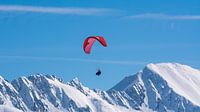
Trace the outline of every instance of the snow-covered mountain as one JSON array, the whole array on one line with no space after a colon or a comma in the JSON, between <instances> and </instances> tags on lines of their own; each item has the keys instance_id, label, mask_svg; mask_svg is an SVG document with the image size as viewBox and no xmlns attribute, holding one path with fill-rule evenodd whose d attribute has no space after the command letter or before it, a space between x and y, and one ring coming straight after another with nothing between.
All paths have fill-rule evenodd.
<instances>
[{"instance_id":1,"label":"snow-covered mountain","mask_svg":"<svg viewBox=\"0 0 200 112\"><path fill-rule=\"evenodd\" d=\"M149 64L142 70L134 75L126 77L116 85L107 91L98 90L98 89L93 90L85 86L76 78L71 81L66 83L61 79L55 76L43 75L40 74L27 77L21 77L17 79L10 82L6 80L2 77L0 77L0 112L16 112L20 111L25 112L137 112L135 111L144 112L152 112L150 111L165 112L171 111L178 112L200 112L200 71L192 68L188 66L175 63L162 63L158 64Z\"/></svg>"},{"instance_id":2,"label":"snow-covered mountain","mask_svg":"<svg viewBox=\"0 0 200 112\"><path fill-rule=\"evenodd\" d=\"M128 108L136 107L143 111L153 111L164 112L168 111L183 112L200 112L200 71L192 68L188 66L175 63L163 63L159 64L150 64L146 66L143 70L139 72L135 75L127 77L120 82L118 84L108 91L113 98L115 98L115 96L121 96L126 99L120 100L122 99L116 99L117 102L123 102L119 104L121 105L125 105L126 107L129 103ZM133 105L137 104L137 106Z\"/></svg>"}]
</instances>

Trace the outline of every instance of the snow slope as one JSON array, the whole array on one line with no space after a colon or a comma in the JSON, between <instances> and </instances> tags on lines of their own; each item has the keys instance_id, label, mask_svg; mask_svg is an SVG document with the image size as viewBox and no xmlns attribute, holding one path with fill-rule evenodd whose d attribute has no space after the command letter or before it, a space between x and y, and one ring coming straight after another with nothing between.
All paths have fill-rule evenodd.
<instances>
[{"instance_id":1,"label":"snow slope","mask_svg":"<svg viewBox=\"0 0 200 112\"><path fill-rule=\"evenodd\" d=\"M2 105L0 105L0 112L24 112L16 108L8 106Z\"/></svg>"},{"instance_id":2,"label":"snow slope","mask_svg":"<svg viewBox=\"0 0 200 112\"><path fill-rule=\"evenodd\" d=\"M175 63L162 63L158 64L148 64L143 70L139 72L135 75L127 77L121 81L115 86L108 91L108 93L113 93L109 95L117 102L122 102L127 101L130 106L127 107L130 108L134 108L143 111L160 111L164 112L171 111L179 112L177 111L190 112L198 112L200 111L200 107L199 103L200 99L199 93L200 87L200 74L199 70L194 69L188 66ZM128 106L123 103L117 103L122 106ZM120 98L116 99L116 96L122 96L122 98Z\"/></svg>"},{"instance_id":3,"label":"snow slope","mask_svg":"<svg viewBox=\"0 0 200 112\"><path fill-rule=\"evenodd\" d=\"M106 100L102 99L99 95L92 90L88 88L83 86L77 78L73 79L71 82L65 83L60 79L54 76L38 75L33 75L35 76L25 77L20 77L19 79L12 81L12 84L19 93L29 110L33 111L52 112L64 111L71 112L117 112L128 111L128 109L114 105L109 104Z\"/></svg>"},{"instance_id":4,"label":"snow slope","mask_svg":"<svg viewBox=\"0 0 200 112\"><path fill-rule=\"evenodd\" d=\"M163 63L159 64L149 64L147 67L154 72L158 74L168 83L169 87L170 87L178 94L185 97L185 98L189 100L196 105L200 106L200 71L192 68L188 66L175 63L174 64L170 63Z\"/></svg>"},{"instance_id":5,"label":"snow slope","mask_svg":"<svg viewBox=\"0 0 200 112\"><path fill-rule=\"evenodd\" d=\"M0 75L0 105L5 105L6 107L1 107L1 109L3 109L7 107L11 107L9 108L13 107L14 108L16 107L21 110L26 111L28 110L22 99L19 95L18 91L16 91L16 90L12 85L11 83L6 80L2 77Z\"/></svg>"}]
</instances>

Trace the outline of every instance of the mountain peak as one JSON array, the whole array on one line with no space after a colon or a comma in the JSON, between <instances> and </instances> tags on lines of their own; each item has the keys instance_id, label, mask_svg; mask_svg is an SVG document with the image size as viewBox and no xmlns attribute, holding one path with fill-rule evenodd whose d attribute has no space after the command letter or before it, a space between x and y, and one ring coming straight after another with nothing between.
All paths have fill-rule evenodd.
<instances>
[{"instance_id":1,"label":"mountain peak","mask_svg":"<svg viewBox=\"0 0 200 112\"><path fill-rule=\"evenodd\" d=\"M53 80L58 80L59 82L64 83L63 79L58 77L54 75L49 75L37 73L37 74L29 76L30 77L26 77L30 80L40 80L38 79L42 80L40 79L47 79L45 78L55 81Z\"/></svg>"},{"instance_id":2,"label":"mountain peak","mask_svg":"<svg viewBox=\"0 0 200 112\"><path fill-rule=\"evenodd\" d=\"M75 78L71 80L68 84L72 86L82 86L82 84L78 78L76 76Z\"/></svg>"},{"instance_id":3,"label":"mountain peak","mask_svg":"<svg viewBox=\"0 0 200 112\"><path fill-rule=\"evenodd\" d=\"M187 65L180 64L178 63L172 63L169 62L165 63L151 63L146 66L146 67L151 68L155 66L159 67L163 67L161 66L166 67L179 66L179 67L182 66L187 66ZM189 67L190 66L188 66L188 67Z\"/></svg>"},{"instance_id":4,"label":"mountain peak","mask_svg":"<svg viewBox=\"0 0 200 112\"><path fill-rule=\"evenodd\" d=\"M181 72L182 75L189 75L199 74L200 72L200 71L189 66L177 63L160 63L156 64L150 63L152 64L148 64L145 68L146 68L156 73L160 74L164 74L165 71L165 73L168 72ZM200 77L199 75L196 76L199 77Z\"/></svg>"},{"instance_id":5,"label":"mountain peak","mask_svg":"<svg viewBox=\"0 0 200 112\"><path fill-rule=\"evenodd\" d=\"M84 93L85 93L84 90L85 92L84 88L85 88L77 77L76 77L68 83L69 85L74 87L83 92Z\"/></svg>"},{"instance_id":6,"label":"mountain peak","mask_svg":"<svg viewBox=\"0 0 200 112\"><path fill-rule=\"evenodd\" d=\"M76 76L75 78L70 81L77 84L81 83L80 82L80 81Z\"/></svg>"},{"instance_id":7,"label":"mountain peak","mask_svg":"<svg viewBox=\"0 0 200 112\"><path fill-rule=\"evenodd\" d=\"M200 87L200 71L189 66L176 63L160 63L158 64L148 64L146 67L147 69L151 71L155 74L159 76L167 82L170 88L171 88L177 93L183 96L184 96L195 104L200 106L200 91L199 93Z\"/></svg>"}]
</instances>

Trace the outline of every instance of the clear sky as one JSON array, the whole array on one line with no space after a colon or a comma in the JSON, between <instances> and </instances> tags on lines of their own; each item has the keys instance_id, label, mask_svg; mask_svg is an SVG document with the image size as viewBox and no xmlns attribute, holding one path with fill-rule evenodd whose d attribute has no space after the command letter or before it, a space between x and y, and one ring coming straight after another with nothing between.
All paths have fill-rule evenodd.
<instances>
[{"instance_id":1,"label":"clear sky","mask_svg":"<svg viewBox=\"0 0 200 112\"><path fill-rule=\"evenodd\" d=\"M91 88L99 88L105 90L110 88L126 76L134 74L143 68L147 63L174 62L190 65L195 68L200 68L200 0L169 0L165 1L157 0L84 0L0 0L0 74L6 79L11 80L20 76L28 76L36 73L53 74L64 79L65 82L69 81L77 76L83 84ZM91 35L100 35L104 36L108 44L107 48L102 47L99 43L95 43L90 56L83 53L82 45L85 38ZM102 76L99 77L95 76L96 69L102 69Z\"/></svg>"}]
</instances>

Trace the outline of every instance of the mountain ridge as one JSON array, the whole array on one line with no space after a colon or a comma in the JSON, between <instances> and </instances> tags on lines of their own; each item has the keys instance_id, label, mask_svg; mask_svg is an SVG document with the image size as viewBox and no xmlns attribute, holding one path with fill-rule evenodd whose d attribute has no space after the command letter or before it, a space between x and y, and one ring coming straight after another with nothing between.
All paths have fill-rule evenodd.
<instances>
[{"instance_id":1,"label":"mountain ridge","mask_svg":"<svg viewBox=\"0 0 200 112\"><path fill-rule=\"evenodd\" d=\"M107 91L103 91L98 89L91 89L83 85L78 78L75 78L69 82L65 83L62 79L57 77L54 75L45 75L39 74L26 77L21 77L10 82L9 82L0 76L0 106L9 106L20 110L26 112L34 112L32 111L41 112L55 112L59 111L64 112L124 112L151 111L164 112L173 111L178 112L191 111L196 112L200 111L200 99L197 98L200 97L200 92L197 90L200 90L200 71L192 68L186 65L175 63L166 63L152 64L152 63L145 66L143 70L140 71L134 75L127 76L117 84Z\"/></svg>"}]
</instances>

